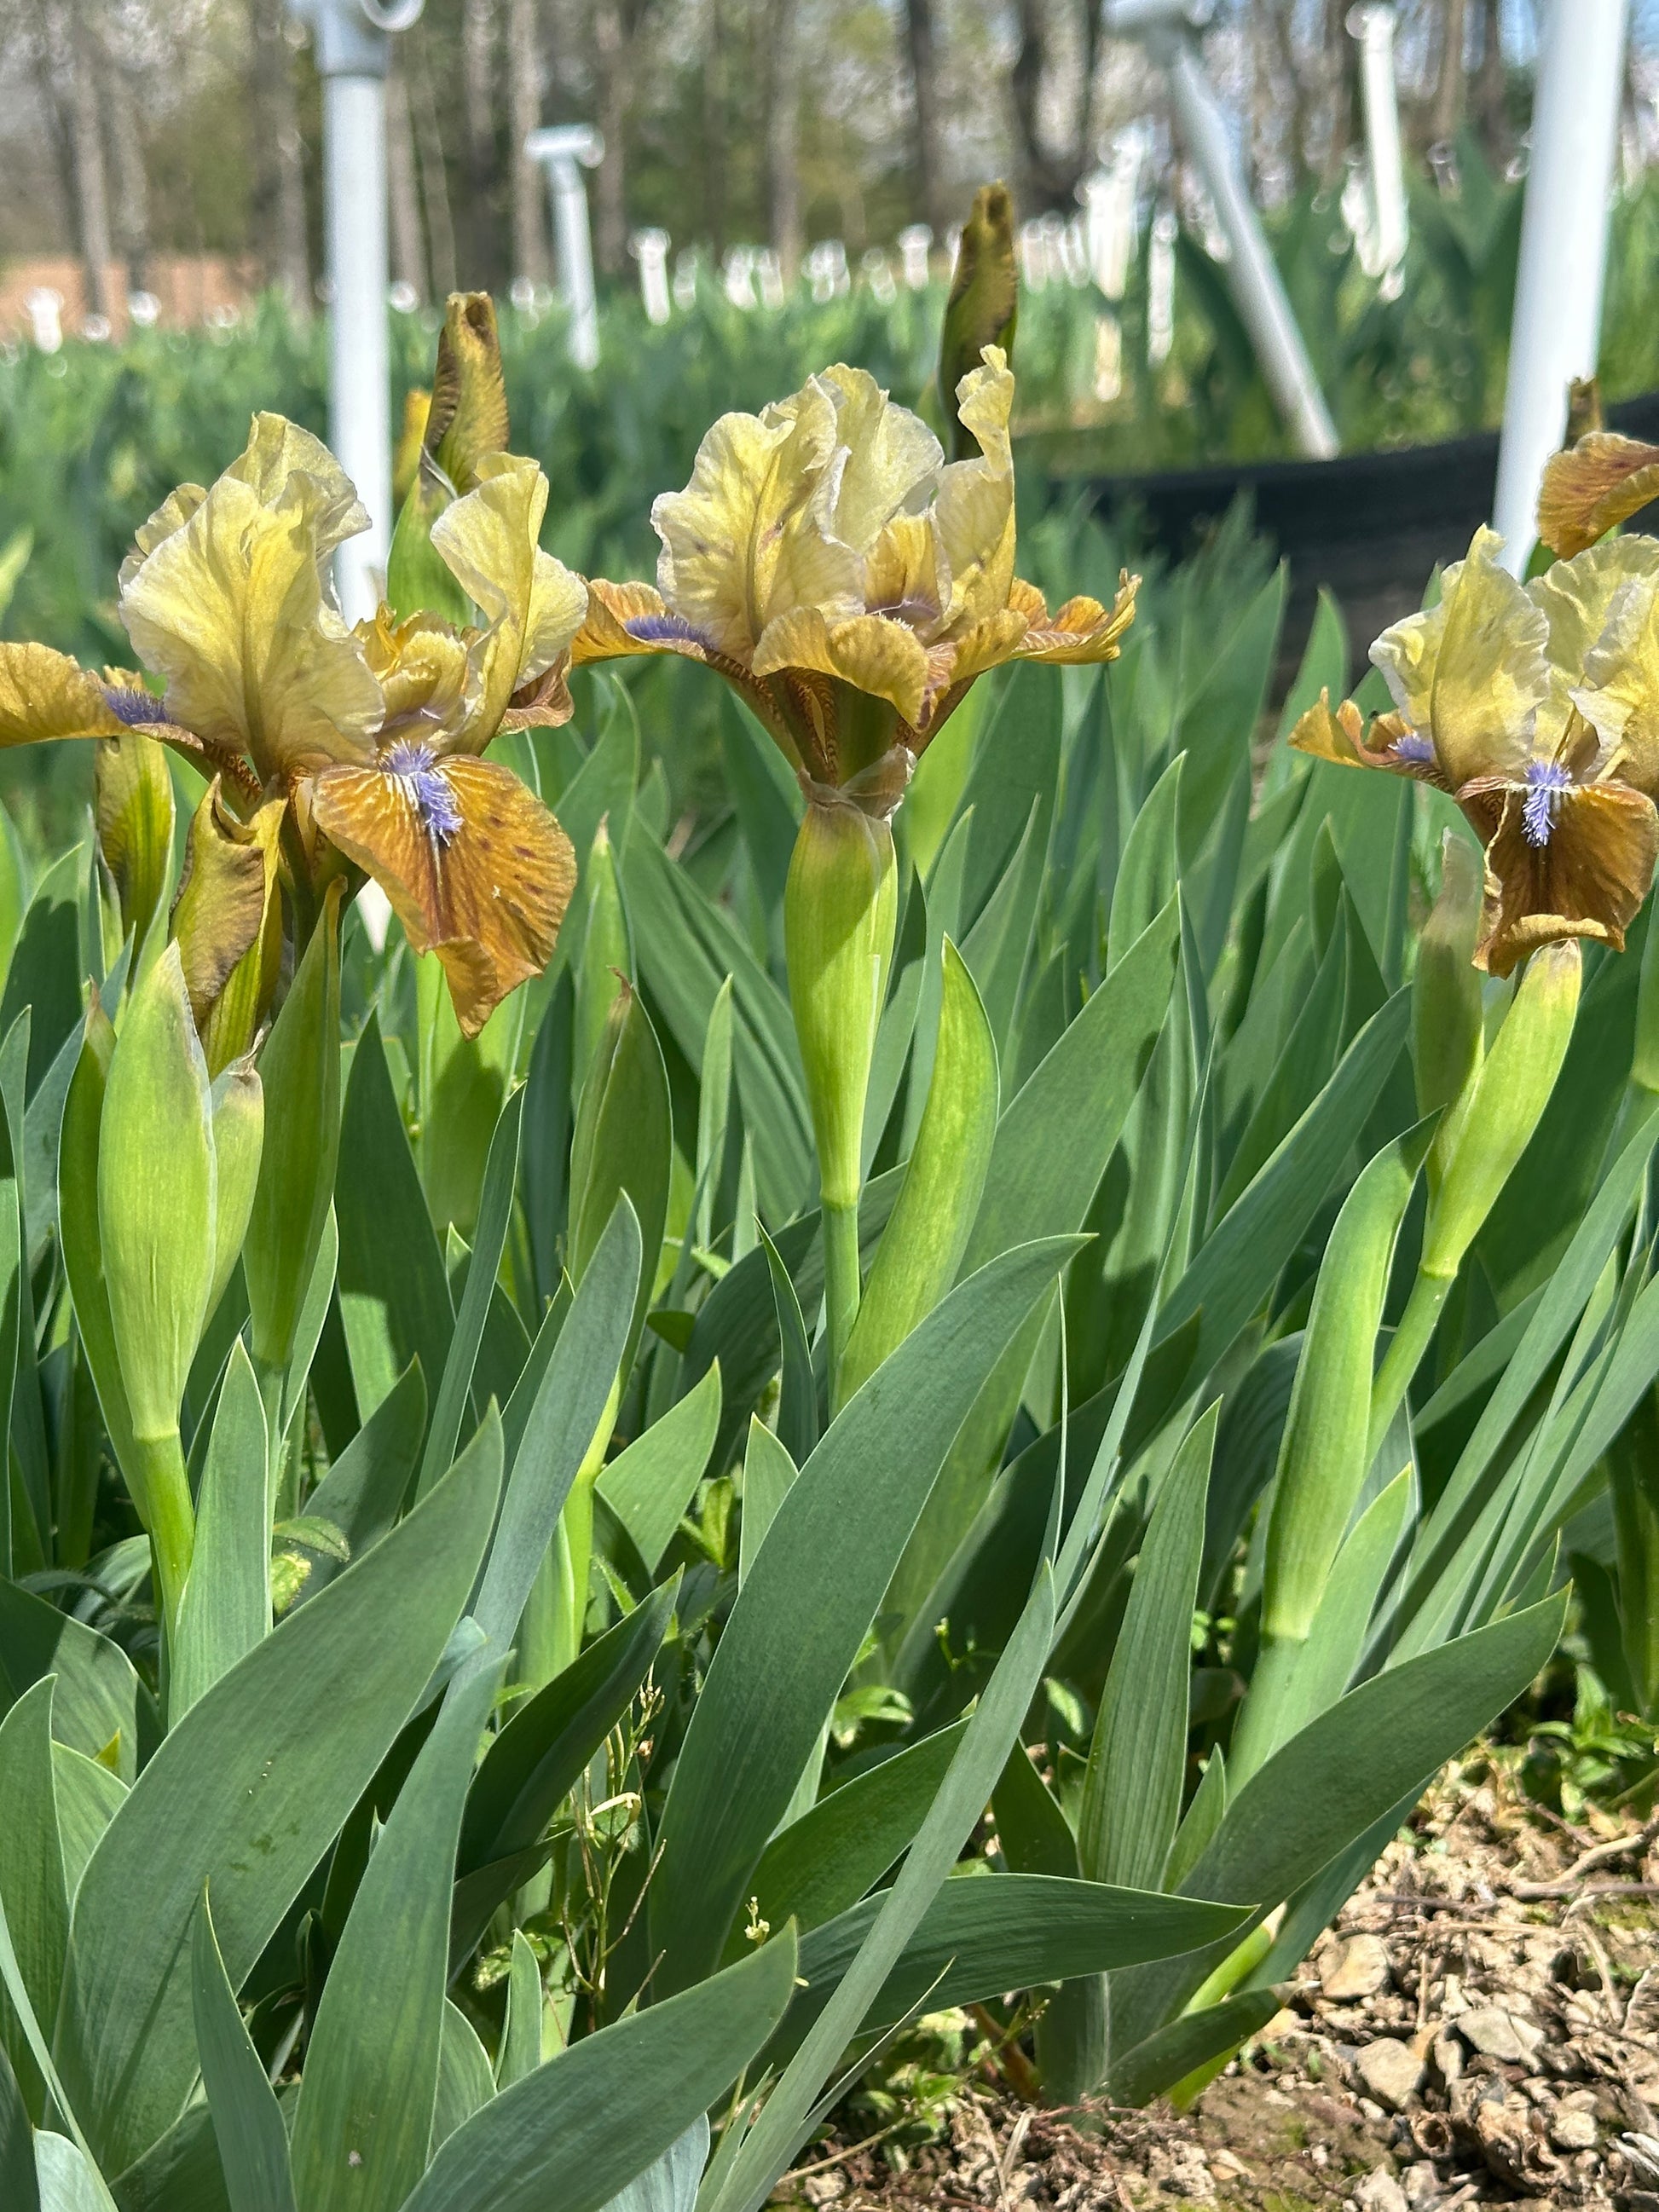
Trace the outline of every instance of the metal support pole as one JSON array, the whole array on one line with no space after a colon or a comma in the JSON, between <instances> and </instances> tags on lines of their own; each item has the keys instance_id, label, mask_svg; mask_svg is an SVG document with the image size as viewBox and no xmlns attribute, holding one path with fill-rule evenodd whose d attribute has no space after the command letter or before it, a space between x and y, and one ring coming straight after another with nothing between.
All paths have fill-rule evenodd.
<instances>
[{"instance_id":1,"label":"metal support pole","mask_svg":"<svg viewBox=\"0 0 1659 2212\"><path fill-rule=\"evenodd\" d=\"M1346 19L1347 30L1360 46L1360 82L1376 260L1385 296L1398 297L1409 234L1395 70L1395 14L1392 5L1368 4L1352 7Z\"/></svg>"},{"instance_id":2,"label":"metal support pole","mask_svg":"<svg viewBox=\"0 0 1659 2212\"><path fill-rule=\"evenodd\" d=\"M569 317L569 351L573 362L586 372L597 367L599 357L599 332L586 189L580 170L597 167L604 156L604 140L599 131L581 125L537 130L526 137L526 156L543 163L547 177L555 230L559 294Z\"/></svg>"},{"instance_id":3,"label":"metal support pole","mask_svg":"<svg viewBox=\"0 0 1659 2212\"><path fill-rule=\"evenodd\" d=\"M1273 404L1302 454L1327 459L1339 451L1340 441L1245 183L1224 116L1194 48L1193 33L1207 17L1203 0L1115 0L1108 15L1109 30L1144 37L1150 55L1166 70L1176 130L1209 193L1231 254L1224 270L1236 305L1250 336Z\"/></svg>"},{"instance_id":4,"label":"metal support pole","mask_svg":"<svg viewBox=\"0 0 1659 2212\"><path fill-rule=\"evenodd\" d=\"M1595 374L1626 36L1626 0L1550 0L1539 43L1528 173L1494 511L1494 526L1505 539L1504 560L1514 574L1522 574L1534 541L1536 499L1543 467L1565 433L1570 380Z\"/></svg>"},{"instance_id":5,"label":"metal support pole","mask_svg":"<svg viewBox=\"0 0 1659 2212\"><path fill-rule=\"evenodd\" d=\"M383 592L392 522L385 79L390 62L390 33L408 28L421 14L422 0L295 0L296 12L313 27L317 69L323 80L325 258L331 292L330 443L368 511L369 528L342 545L336 556L336 583L342 610L348 622L372 616Z\"/></svg>"}]
</instances>

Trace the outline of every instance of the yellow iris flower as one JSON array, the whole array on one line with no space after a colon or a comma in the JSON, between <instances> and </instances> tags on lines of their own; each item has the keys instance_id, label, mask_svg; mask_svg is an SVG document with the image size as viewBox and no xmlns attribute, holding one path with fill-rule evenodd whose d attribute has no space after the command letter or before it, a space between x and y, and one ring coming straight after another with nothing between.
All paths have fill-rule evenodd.
<instances>
[{"instance_id":1,"label":"yellow iris flower","mask_svg":"<svg viewBox=\"0 0 1659 2212\"><path fill-rule=\"evenodd\" d=\"M979 674L1006 660L1109 661L1133 617L1137 580L1126 574L1113 606L1075 597L1050 616L1040 592L1016 577L1014 483L1009 430L1015 382L1001 349L989 345L957 387L961 422L978 447L978 457L947 464L934 434L860 370L836 365L758 415L726 414L705 435L686 489L659 496L651 518L662 545L656 586L592 581L586 619L572 644L574 663L671 652L708 663L735 685L805 778L884 816L898 804L915 760Z\"/></svg>"},{"instance_id":2,"label":"yellow iris flower","mask_svg":"<svg viewBox=\"0 0 1659 2212\"><path fill-rule=\"evenodd\" d=\"M1647 647L1655 682L1644 689L1638 641L1651 637L1659 541L1620 538L1559 562L1523 586L1496 563L1501 540L1482 528L1464 562L1446 569L1439 604L1386 630L1370 649L1393 693L1396 708L1365 728L1352 701L1333 711L1325 697L1297 722L1291 743L1328 760L1415 776L1451 793L1480 838L1486 854L1484 908L1475 965L1507 975L1534 947L1566 938L1593 938L1618 948L1650 887L1659 848L1659 644Z\"/></svg>"},{"instance_id":3,"label":"yellow iris flower","mask_svg":"<svg viewBox=\"0 0 1659 2212\"><path fill-rule=\"evenodd\" d=\"M583 583L538 547L548 486L535 464L498 453L480 462L477 483L433 525L432 542L481 623L463 629L428 615L347 625L334 606L327 568L335 548L368 523L349 481L319 441L280 416L257 416L245 451L210 489L181 486L143 527L120 574L120 612L140 660L166 687L162 699L114 672L101 679L40 645L0 645L0 744L68 736L118 737L135 728L186 752L217 784L195 836L216 836L240 850L242 896L223 904L243 919L217 948L217 964L228 974L267 923L270 900L258 890L273 844L270 807L280 805L283 879L300 904L313 906L327 879L351 863L380 882L416 951L434 951L445 967L462 1029L473 1034L507 991L546 964L574 880L574 854L553 816L507 768L480 757L498 730L568 717L562 670L586 604Z\"/></svg>"}]
</instances>

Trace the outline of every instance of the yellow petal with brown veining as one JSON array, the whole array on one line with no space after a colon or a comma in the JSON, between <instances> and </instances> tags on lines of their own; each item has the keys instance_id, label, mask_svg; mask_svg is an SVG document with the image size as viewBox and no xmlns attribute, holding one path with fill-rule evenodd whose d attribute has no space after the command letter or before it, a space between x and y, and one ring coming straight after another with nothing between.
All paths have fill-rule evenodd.
<instances>
[{"instance_id":1,"label":"yellow petal with brown veining","mask_svg":"<svg viewBox=\"0 0 1659 2212\"><path fill-rule=\"evenodd\" d=\"M1607 431L1594 431L1565 451L1553 455L1544 471L1536 514L1540 540L1561 556L1578 553L1659 495L1659 448Z\"/></svg>"},{"instance_id":2,"label":"yellow petal with brown veining","mask_svg":"<svg viewBox=\"0 0 1659 2212\"><path fill-rule=\"evenodd\" d=\"M906 721L914 723L921 715L928 673L927 653L907 626L878 615L862 615L830 627L818 608L802 608L778 617L768 626L756 647L753 665L756 675L764 676L791 668L812 670L840 679L859 691L889 702Z\"/></svg>"},{"instance_id":3,"label":"yellow petal with brown veining","mask_svg":"<svg viewBox=\"0 0 1659 2212\"><path fill-rule=\"evenodd\" d=\"M239 820L223 805L219 779L216 778L198 808L188 837L184 872L171 921L194 1016L212 1074L249 1049L279 980L282 950L281 912L277 894L277 850L284 808L282 799L266 803L248 823Z\"/></svg>"},{"instance_id":4,"label":"yellow petal with brown veining","mask_svg":"<svg viewBox=\"0 0 1659 2212\"><path fill-rule=\"evenodd\" d=\"M64 737L119 736L127 726L110 710L99 680L69 657L40 644L0 643L0 745L11 745Z\"/></svg>"},{"instance_id":5,"label":"yellow petal with brown veining","mask_svg":"<svg viewBox=\"0 0 1659 2212\"><path fill-rule=\"evenodd\" d=\"M381 884L416 951L435 951L447 972L459 1025L467 1036L476 1035L496 1005L519 983L540 972L550 957L575 879L574 849L552 814L507 768L462 753L435 763L428 773L442 779L455 827L436 835L410 778L386 773L380 767L334 767L319 775L312 793L313 817L323 834Z\"/></svg>"}]
</instances>

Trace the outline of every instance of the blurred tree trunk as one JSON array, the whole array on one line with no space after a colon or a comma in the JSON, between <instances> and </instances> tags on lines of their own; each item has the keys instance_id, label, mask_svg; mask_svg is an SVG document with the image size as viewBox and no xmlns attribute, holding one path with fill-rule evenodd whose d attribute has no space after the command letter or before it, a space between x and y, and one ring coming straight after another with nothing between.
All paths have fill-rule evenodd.
<instances>
[{"instance_id":1,"label":"blurred tree trunk","mask_svg":"<svg viewBox=\"0 0 1659 2212\"><path fill-rule=\"evenodd\" d=\"M418 24L404 43L411 121L417 150L422 197L434 295L442 300L459 288L454 231L447 183L445 150L432 83L424 30Z\"/></svg>"},{"instance_id":2,"label":"blurred tree trunk","mask_svg":"<svg viewBox=\"0 0 1659 2212\"><path fill-rule=\"evenodd\" d=\"M121 57L110 56L105 89L115 181L113 215L114 242L125 268L127 294L148 289L147 269L150 246L149 196L140 121L143 107L143 90L135 82L134 72Z\"/></svg>"},{"instance_id":3,"label":"blurred tree trunk","mask_svg":"<svg viewBox=\"0 0 1659 2212\"><path fill-rule=\"evenodd\" d=\"M422 235L415 149L407 83L400 59L395 58L386 81L387 176L392 274L395 282L410 287L418 301L424 302L429 295Z\"/></svg>"},{"instance_id":4,"label":"blurred tree trunk","mask_svg":"<svg viewBox=\"0 0 1659 2212\"><path fill-rule=\"evenodd\" d=\"M1465 76L1464 64L1468 17L1466 0L1442 0L1442 36L1437 73L1430 115L1431 143L1442 143L1454 139L1464 111Z\"/></svg>"},{"instance_id":5,"label":"blurred tree trunk","mask_svg":"<svg viewBox=\"0 0 1659 2212\"><path fill-rule=\"evenodd\" d=\"M906 0L905 12L915 112L914 164L919 213L941 241L952 214L947 203L933 0Z\"/></svg>"},{"instance_id":6,"label":"blurred tree trunk","mask_svg":"<svg viewBox=\"0 0 1659 2212\"><path fill-rule=\"evenodd\" d=\"M1017 0L1019 42L1010 78L1016 143L1021 170L1019 198L1026 213L1048 209L1069 214L1075 211L1076 187L1096 158L1095 103L1102 13L1095 0L1083 0L1080 26L1073 19L1080 46L1075 100L1075 122L1069 143L1057 152L1044 147L1042 123L1043 83L1056 15L1073 12L1064 0Z\"/></svg>"},{"instance_id":7,"label":"blurred tree trunk","mask_svg":"<svg viewBox=\"0 0 1659 2212\"><path fill-rule=\"evenodd\" d=\"M1474 88L1477 127L1488 159L1496 166L1505 163L1513 149L1507 105L1507 82L1501 35L1501 0L1481 0L1481 36L1480 54Z\"/></svg>"},{"instance_id":8,"label":"blurred tree trunk","mask_svg":"<svg viewBox=\"0 0 1659 2212\"><path fill-rule=\"evenodd\" d=\"M770 237L787 285L793 285L798 272L803 247L799 165L799 99L797 0L763 0L763 21L765 27L764 66L766 183Z\"/></svg>"},{"instance_id":9,"label":"blurred tree trunk","mask_svg":"<svg viewBox=\"0 0 1659 2212\"><path fill-rule=\"evenodd\" d=\"M549 264L543 177L539 165L524 154L525 141L541 122L542 64L538 0L510 0L507 21L507 70L514 273L541 287L549 280Z\"/></svg>"},{"instance_id":10,"label":"blurred tree trunk","mask_svg":"<svg viewBox=\"0 0 1659 2212\"><path fill-rule=\"evenodd\" d=\"M301 147L285 0L252 0L253 147L253 237L266 281L282 285L295 311L304 315L310 309L311 285Z\"/></svg>"},{"instance_id":11,"label":"blurred tree trunk","mask_svg":"<svg viewBox=\"0 0 1659 2212\"><path fill-rule=\"evenodd\" d=\"M462 30L463 89L466 161L465 283L478 289L490 289L499 278L492 201L495 179L495 28L494 0L464 0Z\"/></svg>"},{"instance_id":12,"label":"blurred tree trunk","mask_svg":"<svg viewBox=\"0 0 1659 2212\"><path fill-rule=\"evenodd\" d=\"M112 250L99 100L97 37L84 3L70 8L68 46L70 70L70 131L73 152L77 240L83 267L88 312L107 318L112 307L107 274Z\"/></svg>"},{"instance_id":13,"label":"blurred tree trunk","mask_svg":"<svg viewBox=\"0 0 1659 2212\"><path fill-rule=\"evenodd\" d=\"M1328 88L1328 122L1323 175L1327 185L1340 185L1347 151L1362 136L1358 117L1358 49L1345 24L1350 0L1325 0L1322 46Z\"/></svg>"},{"instance_id":14,"label":"blurred tree trunk","mask_svg":"<svg viewBox=\"0 0 1659 2212\"><path fill-rule=\"evenodd\" d=\"M703 153L702 177L703 228L717 262L724 252L726 238L728 115L722 0L708 0L702 81Z\"/></svg>"}]
</instances>

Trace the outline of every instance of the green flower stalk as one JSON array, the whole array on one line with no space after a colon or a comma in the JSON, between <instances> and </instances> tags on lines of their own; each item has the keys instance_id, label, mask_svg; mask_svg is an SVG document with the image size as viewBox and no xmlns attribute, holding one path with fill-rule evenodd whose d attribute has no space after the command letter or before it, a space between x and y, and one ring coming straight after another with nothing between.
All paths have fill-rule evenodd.
<instances>
[{"instance_id":1,"label":"green flower stalk","mask_svg":"<svg viewBox=\"0 0 1659 2212\"><path fill-rule=\"evenodd\" d=\"M1432 1194L1415 1282L1372 1391L1370 1450L1377 1449L1428 1346L1462 1261L1532 1137L1553 1091L1571 1040L1582 981L1582 956L1577 939L1546 944L1529 957L1495 1040L1446 1114L1437 1138L1438 1182Z\"/></svg>"},{"instance_id":2,"label":"green flower stalk","mask_svg":"<svg viewBox=\"0 0 1659 2212\"><path fill-rule=\"evenodd\" d=\"M860 1297L858 1216L862 1176L863 1123L878 1022L883 1005L896 923L896 876L891 830L885 816L867 814L853 799L818 788L811 796L797 838L785 893L786 951L792 1001L819 1164L825 1277L825 1316L831 1410L839 1407L841 1368Z\"/></svg>"}]
</instances>

